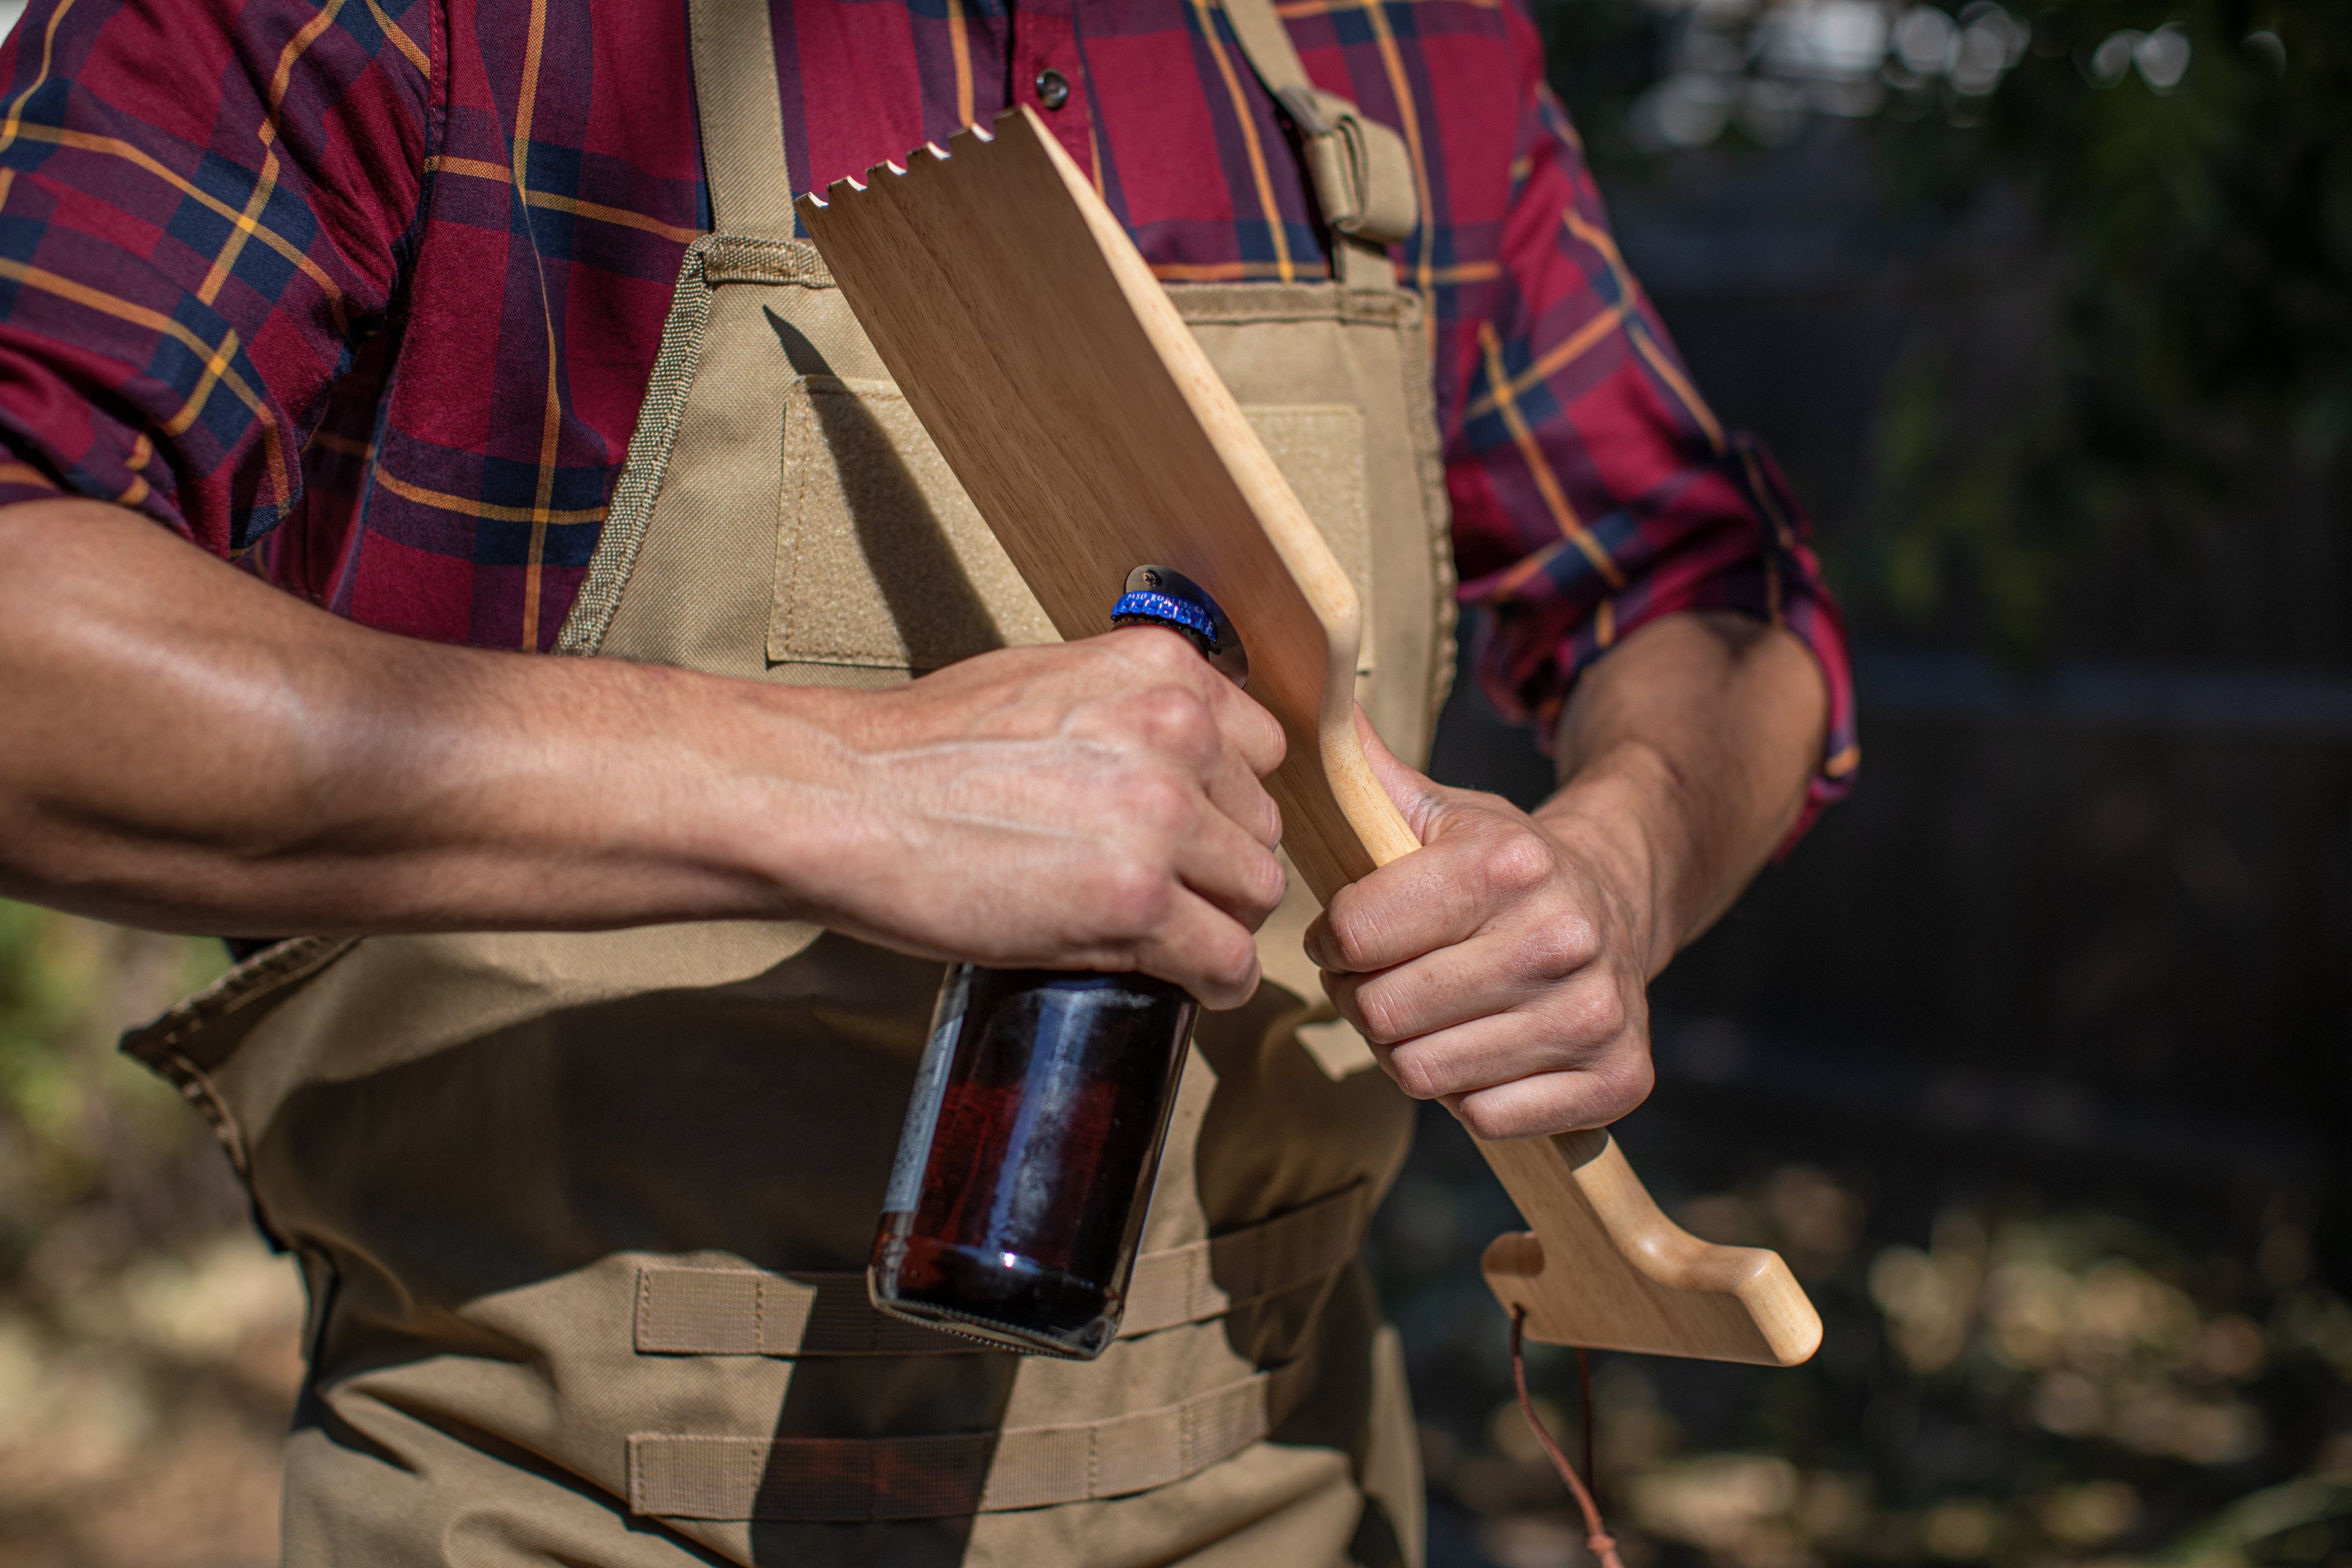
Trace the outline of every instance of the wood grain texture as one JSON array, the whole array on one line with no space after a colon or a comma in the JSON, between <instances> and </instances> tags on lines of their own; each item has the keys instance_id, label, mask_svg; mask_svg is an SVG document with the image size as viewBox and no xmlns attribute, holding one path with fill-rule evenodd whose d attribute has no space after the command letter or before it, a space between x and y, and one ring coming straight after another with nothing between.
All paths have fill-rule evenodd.
<instances>
[{"instance_id":1,"label":"wood grain texture","mask_svg":"<svg viewBox=\"0 0 2352 1568\"><path fill-rule=\"evenodd\" d=\"M1285 815L1285 848L1320 900L1420 846L1367 764L1353 725L1353 686L1361 617L1353 585L1126 234L1031 110L1001 116L992 135L974 129L798 203L802 218L882 361L1063 637L1101 634L1129 571L1146 563L1175 568L1207 588L1234 624L1249 655L1251 693L1284 724L1289 754L1267 785ZM1507 1308L1525 1304L1535 1338L1624 1350L1774 1363L1803 1359L1819 1337L1819 1320L1776 1255L1706 1245L1678 1230L1659 1212L1604 1132L1480 1145L1535 1231L1490 1249L1486 1276Z\"/></svg>"},{"instance_id":2,"label":"wood grain texture","mask_svg":"<svg viewBox=\"0 0 2352 1568\"><path fill-rule=\"evenodd\" d=\"M1286 726L1289 753L1270 788L1284 810L1291 858L1321 898L1418 845L1366 765L1352 729L1352 686L1361 618L1352 584L1149 268L1076 165L1025 108L1002 117L993 138L971 131L873 172L865 186L846 180L799 204L803 221L883 361L1064 638L1104 633L1128 571L1145 563L1171 567L1208 586L1237 629L1251 659L1251 692Z\"/></svg>"},{"instance_id":3,"label":"wood grain texture","mask_svg":"<svg viewBox=\"0 0 2352 1568\"><path fill-rule=\"evenodd\" d=\"M1783 1260L1770 1250L1707 1244L1682 1230L1659 1210L1607 1131L1592 1131L1480 1145L1534 1230L1501 1237L1487 1248L1481 1269L1505 1310L1525 1309L1528 1336L1548 1342L1792 1366L1809 1358L1821 1343L1822 1322ZM1602 1257L1614 1267L1592 1267Z\"/></svg>"}]
</instances>

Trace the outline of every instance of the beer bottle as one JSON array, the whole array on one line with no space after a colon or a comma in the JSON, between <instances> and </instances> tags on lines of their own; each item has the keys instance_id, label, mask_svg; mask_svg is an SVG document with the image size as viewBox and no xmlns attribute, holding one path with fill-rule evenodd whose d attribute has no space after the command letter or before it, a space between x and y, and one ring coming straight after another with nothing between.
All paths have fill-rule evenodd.
<instances>
[{"instance_id":1,"label":"beer bottle","mask_svg":"<svg viewBox=\"0 0 2352 1568\"><path fill-rule=\"evenodd\" d=\"M1180 987L1140 974L990 970L965 963L950 968L940 993L899 1144L867 1273L869 1298L881 1312L1029 1353L1092 1360L1116 1337L1198 1004ZM1131 573L1112 616L1116 625L1160 624L1175 629L1238 685L1247 683L1246 658L1230 624L1208 595L1178 573L1150 565Z\"/></svg>"}]
</instances>

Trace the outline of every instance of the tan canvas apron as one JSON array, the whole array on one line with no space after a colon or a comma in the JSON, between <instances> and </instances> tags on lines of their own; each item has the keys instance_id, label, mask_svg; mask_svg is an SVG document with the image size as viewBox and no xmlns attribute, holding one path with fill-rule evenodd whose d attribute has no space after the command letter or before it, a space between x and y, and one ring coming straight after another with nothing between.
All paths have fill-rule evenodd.
<instances>
[{"instance_id":1,"label":"tan canvas apron","mask_svg":"<svg viewBox=\"0 0 2352 1568\"><path fill-rule=\"evenodd\" d=\"M1421 1490L1400 1360L1354 1257L1368 1216L1403 1158L1411 1109L1327 1007L1297 943L1313 905L1298 891L1262 939L1270 983L1240 1012L1204 1016L1187 1069L1123 1335L1096 1363L1018 1358L887 1322L866 1307L860 1277L940 969L800 924L698 924L604 933L415 936L283 942L126 1041L211 1117L269 1228L300 1260L310 1294L310 1376L288 1450L287 1559L299 1563L972 1563L994 1565L1419 1562ZM695 0L696 86L719 231L689 248L627 464L562 651L683 666L748 679L877 688L991 647L1054 635L882 369L811 246L793 240L765 0ZM1397 751L1419 758L1449 673L1450 564L1421 308L1370 245L1345 242L1341 282L1173 289L1181 309L1369 597L1365 702ZM1325 209L1375 234L1396 220L1400 153L1309 89L1266 0L1232 0L1259 72L1324 133L1307 145Z\"/></svg>"}]
</instances>

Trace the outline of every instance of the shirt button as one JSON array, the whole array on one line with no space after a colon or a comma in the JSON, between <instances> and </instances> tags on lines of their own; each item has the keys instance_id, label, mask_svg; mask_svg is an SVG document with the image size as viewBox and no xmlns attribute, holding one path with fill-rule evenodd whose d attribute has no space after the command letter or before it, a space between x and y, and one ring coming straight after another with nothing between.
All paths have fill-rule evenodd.
<instances>
[{"instance_id":1,"label":"shirt button","mask_svg":"<svg viewBox=\"0 0 2352 1568\"><path fill-rule=\"evenodd\" d=\"M1067 79L1060 71L1049 68L1037 72L1034 84L1040 102L1046 110L1056 110L1065 106L1070 95L1070 87Z\"/></svg>"}]
</instances>

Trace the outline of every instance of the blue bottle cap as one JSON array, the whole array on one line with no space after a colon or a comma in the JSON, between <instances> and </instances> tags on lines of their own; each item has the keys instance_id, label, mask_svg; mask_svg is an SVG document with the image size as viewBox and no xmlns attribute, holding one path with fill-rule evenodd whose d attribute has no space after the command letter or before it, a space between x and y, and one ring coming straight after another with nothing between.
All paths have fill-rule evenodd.
<instances>
[{"instance_id":1,"label":"blue bottle cap","mask_svg":"<svg viewBox=\"0 0 2352 1568\"><path fill-rule=\"evenodd\" d=\"M1162 625L1186 637L1209 661L1238 686L1247 687L1248 668L1246 655L1233 626L1208 593L1181 574L1161 566L1141 566L1130 573L1111 614L1114 626Z\"/></svg>"}]
</instances>

